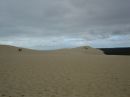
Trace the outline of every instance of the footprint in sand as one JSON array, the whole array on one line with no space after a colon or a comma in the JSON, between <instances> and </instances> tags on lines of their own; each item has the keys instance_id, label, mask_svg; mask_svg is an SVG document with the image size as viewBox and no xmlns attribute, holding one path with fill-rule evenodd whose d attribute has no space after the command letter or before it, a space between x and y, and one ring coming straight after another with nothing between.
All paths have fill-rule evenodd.
<instances>
[{"instance_id":1,"label":"footprint in sand","mask_svg":"<svg viewBox=\"0 0 130 97\"><path fill-rule=\"evenodd\" d=\"M7 96L5 94L1 94L2 97L3 97ZM21 95L21 97L25 97L25 95ZM13 96L9 96L7 97L11 97Z\"/></svg>"},{"instance_id":2,"label":"footprint in sand","mask_svg":"<svg viewBox=\"0 0 130 97\"><path fill-rule=\"evenodd\" d=\"M21 95L21 97L24 97L26 95Z\"/></svg>"},{"instance_id":3,"label":"footprint in sand","mask_svg":"<svg viewBox=\"0 0 130 97\"><path fill-rule=\"evenodd\" d=\"M7 95L3 94L1 96L3 97Z\"/></svg>"}]
</instances>

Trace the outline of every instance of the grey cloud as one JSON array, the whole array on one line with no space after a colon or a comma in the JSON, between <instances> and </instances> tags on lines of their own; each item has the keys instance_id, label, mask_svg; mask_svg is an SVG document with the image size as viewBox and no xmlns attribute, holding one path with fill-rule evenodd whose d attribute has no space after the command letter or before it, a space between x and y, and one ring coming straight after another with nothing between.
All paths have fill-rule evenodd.
<instances>
[{"instance_id":1,"label":"grey cloud","mask_svg":"<svg viewBox=\"0 0 130 97\"><path fill-rule=\"evenodd\" d=\"M63 36L68 37L85 39L88 41L98 39L102 39L109 38L113 36L122 35L129 35L130 33L130 8L129 3L130 5L130 0L1 0L0 3L0 40L4 38L3 37L7 38L11 37L36 37L43 38L51 36L52 37L61 37Z\"/></svg>"}]
</instances>

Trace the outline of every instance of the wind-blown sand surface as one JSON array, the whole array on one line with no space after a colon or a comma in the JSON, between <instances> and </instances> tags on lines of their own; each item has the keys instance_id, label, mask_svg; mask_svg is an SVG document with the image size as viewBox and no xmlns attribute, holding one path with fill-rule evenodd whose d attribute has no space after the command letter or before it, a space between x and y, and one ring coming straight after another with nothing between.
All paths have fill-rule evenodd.
<instances>
[{"instance_id":1,"label":"wind-blown sand surface","mask_svg":"<svg viewBox=\"0 0 130 97\"><path fill-rule=\"evenodd\" d=\"M40 52L42 51L35 51L27 49L23 49L20 53L18 50L18 48L14 47L1 45L0 48L0 97L130 97L130 56L110 56L103 54L103 52L99 50L88 47L83 47L77 48L67 49L52 51Z\"/></svg>"}]
</instances>

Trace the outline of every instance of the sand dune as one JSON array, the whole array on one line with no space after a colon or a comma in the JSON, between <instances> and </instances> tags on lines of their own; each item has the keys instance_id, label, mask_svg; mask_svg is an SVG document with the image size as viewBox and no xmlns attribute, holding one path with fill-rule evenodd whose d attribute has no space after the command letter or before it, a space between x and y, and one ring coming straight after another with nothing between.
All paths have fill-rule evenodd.
<instances>
[{"instance_id":1,"label":"sand dune","mask_svg":"<svg viewBox=\"0 0 130 97\"><path fill-rule=\"evenodd\" d=\"M23 48L21 52L19 52L17 47L1 45L0 48L0 97L130 97L130 56L119 56L105 55L102 51L89 47L82 47L69 49L65 49L52 51L37 51L26 49Z\"/></svg>"}]
</instances>

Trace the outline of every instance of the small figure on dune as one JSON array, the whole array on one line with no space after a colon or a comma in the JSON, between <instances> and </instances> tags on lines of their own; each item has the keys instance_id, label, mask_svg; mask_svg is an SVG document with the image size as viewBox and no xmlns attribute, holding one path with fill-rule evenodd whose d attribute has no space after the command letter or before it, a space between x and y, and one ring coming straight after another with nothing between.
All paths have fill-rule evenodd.
<instances>
[{"instance_id":1,"label":"small figure on dune","mask_svg":"<svg viewBox=\"0 0 130 97\"><path fill-rule=\"evenodd\" d=\"M21 52L22 50L22 48L19 48L18 51Z\"/></svg>"}]
</instances>

